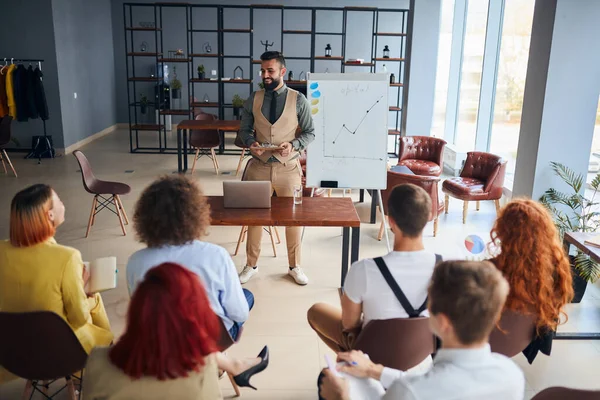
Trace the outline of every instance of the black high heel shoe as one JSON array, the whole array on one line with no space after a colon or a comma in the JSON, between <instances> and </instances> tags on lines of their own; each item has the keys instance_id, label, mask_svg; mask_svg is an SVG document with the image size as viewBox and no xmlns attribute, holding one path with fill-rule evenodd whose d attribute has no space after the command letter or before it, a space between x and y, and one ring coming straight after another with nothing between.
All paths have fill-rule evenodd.
<instances>
[{"instance_id":1,"label":"black high heel shoe","mask_svg":"<svg viewBox=\"0 0 600 400\"><path fill-rule=\"evenodd\" d=\"M268 366L269 362L269 351L266 345L261 351L258 356L261 360L257 365L253 366L239 374L233 377L234 380L237 386L242 387L249 387L255 390L258 390L253 386L249 382L252 376L263 371Z\"/></svg>"}]
</instances>

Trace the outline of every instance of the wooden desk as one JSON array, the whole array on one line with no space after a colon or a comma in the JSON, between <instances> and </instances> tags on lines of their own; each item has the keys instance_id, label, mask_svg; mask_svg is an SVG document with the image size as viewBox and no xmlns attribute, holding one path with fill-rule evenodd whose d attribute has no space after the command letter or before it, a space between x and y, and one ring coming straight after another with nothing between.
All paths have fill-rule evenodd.
<instances>
[{"instance_id":1,"label":"wooden desk","mask_svg":"<svg viewBox=\"0 0 600 400\"><path fill-rule=\"evenodd\" d=\"M563 239L563 245L567 254L569 253L570 246L572 245L585 254L589 256L592 260L600 263L600 248L594 246L586 245L585 240L596 235L592 233L572 232L565 232ZM600 332L556 332L556 339L569 340L600 340Z\"/></svg>"},{"instance_id":2,"label":"wooden desk","mask_svg":"<svg viewBox=\"0 0 600 400\"><path fill-rule=\"evenodd\" d=\"M219 134L221 139L221 143L219 146L219 153L223 153L224 147L224 139L221 132L235 132L239 131L241 124L241 120L216 120L212 121L206 120L184 120L179 123L177 129L177 143L178 165L178 173L186 173L188 166L187 167L188 130L219 130Z\"/></svg>"},{"instance_id":3,"label":"wooden desk","mask_svg":"<svg viewBox=\"0 0 600 400\"><path fill-rule=\"evenodd\" d=\"M343 227L342 253L341 285L343 285L349 266L348 257L350 249L350 262L358 261L359 251L360 219L350 198L316 198L304 197L302 205L294 205L292 197L272 197L271 209L224 209L222 196L208 196L208 200L211 210L211 225L234 226L302 226ZM350 247L350 229L352 233L352 239Z\"/></svg>"}]
</instances>

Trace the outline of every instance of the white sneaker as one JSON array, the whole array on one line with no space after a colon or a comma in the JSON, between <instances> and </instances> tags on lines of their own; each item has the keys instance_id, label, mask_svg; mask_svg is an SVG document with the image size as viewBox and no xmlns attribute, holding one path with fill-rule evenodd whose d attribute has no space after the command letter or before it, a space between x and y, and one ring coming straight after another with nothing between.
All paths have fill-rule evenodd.
<instances>
[{"instance_id":1,"label":"white sneaker","mask_svg":"<svg viewBox=\"0 0 600 400\"><path fill-rule=\"evenodd\" d=\"M258 273L258 268L256 267L249 266L245 266L241 273L239 274L240 284L244 284L250 280L250 278Z\"/></svg>"},{"instance_id":2,"label":"white sneaker","mask_svg":"<svg viewBox=\"0 0 600 400\"><path fill-rule=\"evenodd\" d=\"M288 274L294 279L296 283L300 285L304 285L308 284L308 278L300 267L295 267L291 269L288 269Z\"/></svg>"}]
</instances>

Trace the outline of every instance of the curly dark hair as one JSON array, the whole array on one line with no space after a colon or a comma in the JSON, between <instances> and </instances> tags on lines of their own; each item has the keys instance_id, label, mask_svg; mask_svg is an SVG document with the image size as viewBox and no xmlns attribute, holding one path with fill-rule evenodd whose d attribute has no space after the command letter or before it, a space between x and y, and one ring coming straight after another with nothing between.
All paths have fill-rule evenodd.
<instances>
[{"instance_id":1,"label":"curly dark hair","mask_svg":"<svg viewBox=\"0 0 600 400\"><path fill-rule=\"evenodd\" d=\"M165 245L182 245L205 236L210 225L210 208L200 186L195 182L182 175L161 177L148 186L142 193L135 206L134 218L134 226L139 240L149 247L159 247Z\"/></svg>"}]
</instances>

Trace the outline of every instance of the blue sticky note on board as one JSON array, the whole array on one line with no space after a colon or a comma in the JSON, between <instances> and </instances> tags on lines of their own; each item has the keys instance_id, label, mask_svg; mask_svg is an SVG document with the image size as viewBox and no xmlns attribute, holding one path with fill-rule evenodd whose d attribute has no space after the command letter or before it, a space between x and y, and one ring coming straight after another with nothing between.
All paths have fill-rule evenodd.
<instances>
[{"instance_id":1,"label":"blue sticky note on board","mask_svg":"<svg viewBox=\"0 0 600 400\"><path fill-rule=\"evenodd\" d=\"M313 90L317 89L319 85L318 84L317 82L314 82L310 84L310 89Z\"/></svg>"},{"instance_id":2,"label":"blue sticky note on board","mask_svg":"<svg viewBox=\"0 0 600 400\"><path fill-rule=\"evenodd\" d=\"M317 91L311 92L311 96L314 98L319 98L321 95L320 91L316 90Z\"/></svg>"}]
</instances>

